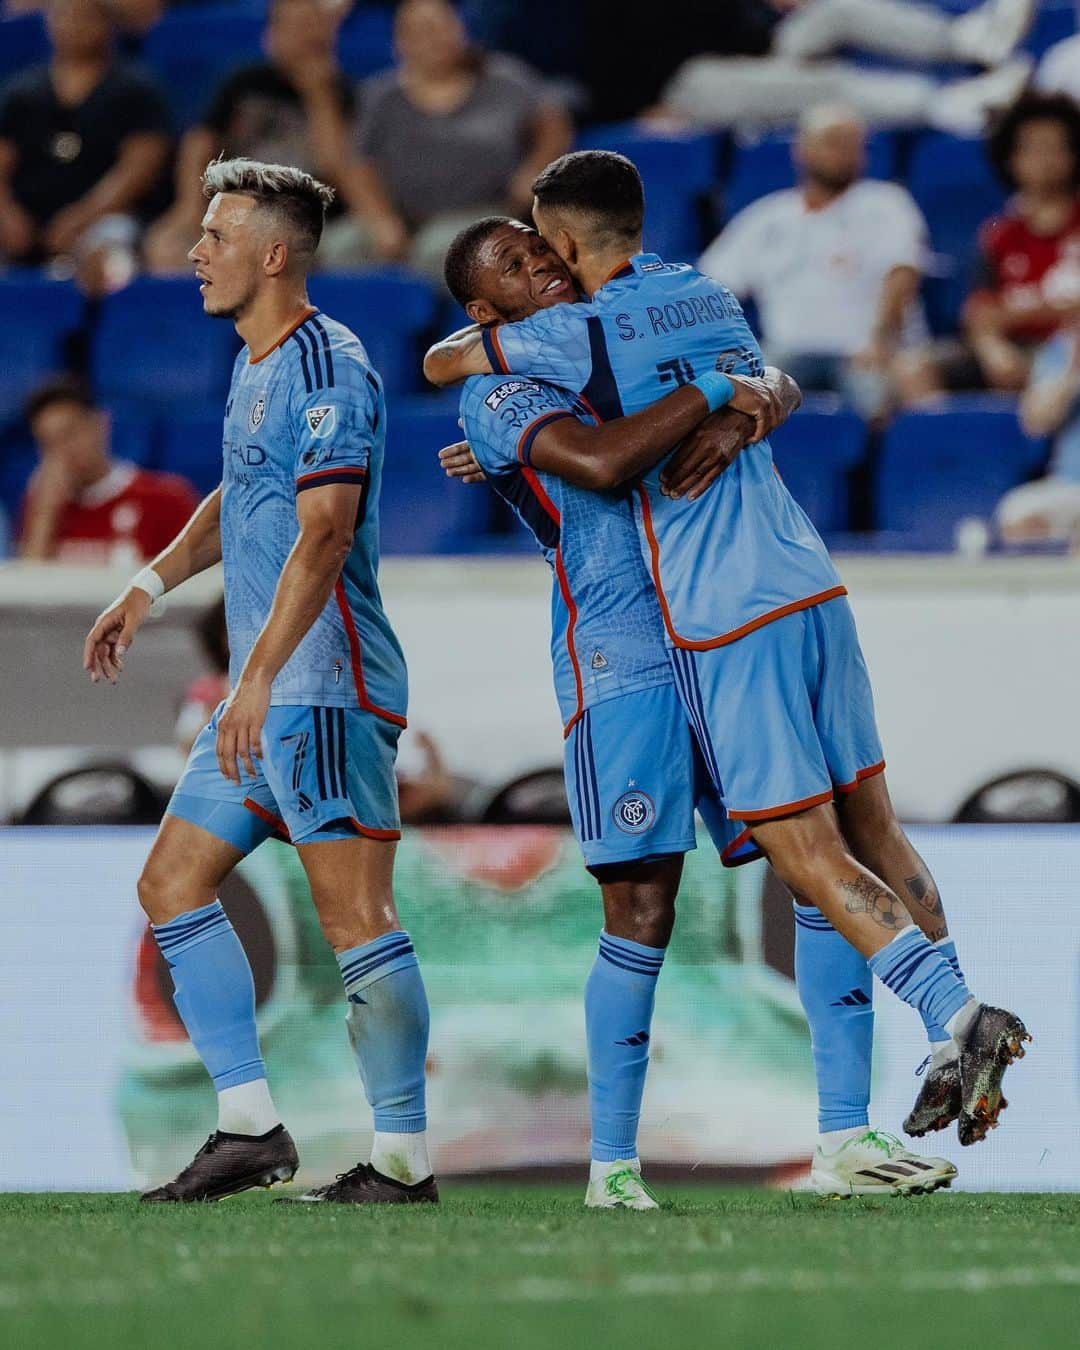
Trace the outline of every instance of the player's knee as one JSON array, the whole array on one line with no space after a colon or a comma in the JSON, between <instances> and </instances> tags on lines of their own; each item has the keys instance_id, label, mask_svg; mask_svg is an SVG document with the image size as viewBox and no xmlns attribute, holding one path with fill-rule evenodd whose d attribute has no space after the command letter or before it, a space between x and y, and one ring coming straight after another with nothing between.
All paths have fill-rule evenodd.
<instances>
[{"instance_id":1,"label":"player's knee","mask_svg":"<svg viewBox=\"0 0 1080 1350\"><path fill-rule=\"evenodd\" d=\"M191 886L184 884L174 871L159 864L151 854L138 879L136 888L139 902L151 923L158 924L166 923L186 912L212 902L215 897L211 894L203 895L195 892Z\"/></svg>"},{"instance_id":2,"label":"player's knee","mask_svg":"<svg viewBox=\"0 0 1080 1350\"><path fill-rule=\"evenodd\" d=\"M814 889L820 881L836 875L836 868L849 866L852 860L847 846L831 814L815 813L816 818L811 819L807 816L794 817L784 822L775 822L754 832L765 851L773 868L790 888L805 893Z\"/></svg>"}]
</instances>

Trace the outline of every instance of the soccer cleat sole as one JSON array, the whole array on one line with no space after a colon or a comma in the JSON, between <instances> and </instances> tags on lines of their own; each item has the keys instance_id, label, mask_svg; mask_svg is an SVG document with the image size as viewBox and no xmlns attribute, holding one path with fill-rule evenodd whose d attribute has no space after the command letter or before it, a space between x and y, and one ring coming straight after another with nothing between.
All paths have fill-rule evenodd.
<instances>
[{"instance_id":1,"label":"soccer cleat sole","mask_svg":"<svg viewBox=\"0 0 1080 1350\"><path fill-rule=\"evenodd\" d=\"M1024 1044L1033 1040L1022 1021L1014 1017L1011 1025L1002 1032L992 1057L977 1077L974 1089L975 1099L971 1106L961 1110L958 1125L958 1135L961 1145L968 1146L983 1141L991 1129L997 1128L1001 1112L1007 1108L1008 1103L1001 1090L1001 1082L1007 1067L1025 1056Z\"/></svg>"},{"instance_id":2,"label":"soccer cleat sole","mask_svg":"<svg viewBox=\"0 0 1080 1350\"><path fill-rule=\"evenodd\" d=\"M847 1199L857 1196L886 1196L909 1198L919 1195L927 1195L939 1190L949 1189L955 1176L948 1176L893 1186L883 1185L860 1185L843 1188L839 1186L819 1185L811 1181L811 1191L823 1199Z\"/></svg>"},{"instance_id":3,"label":"soccer cleat sole","mask_svg":"<svg viewBox=\"0 0 1080 1350\"><path fill-rule=\"evenodd\" d=\"M277 1184L290 1184L297 1169L286 1165L280 1165L270 1169L260 1169L259 1171L237 1179L225 1186L209 1190L202 1196L185 1199L169 1196L141 1197L141 1203L173 1203L182 1204L215 1203L250 1190L259 1188L270 1189Z\"/></svg>"}]
</instances>

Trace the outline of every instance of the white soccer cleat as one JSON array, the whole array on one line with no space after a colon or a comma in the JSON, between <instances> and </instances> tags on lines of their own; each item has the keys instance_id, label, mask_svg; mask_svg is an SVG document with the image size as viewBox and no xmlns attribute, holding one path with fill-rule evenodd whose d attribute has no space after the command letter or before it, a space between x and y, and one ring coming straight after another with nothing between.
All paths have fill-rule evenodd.
<instances>
[{"instance_id":1,"label":"white soccer cleat","mask_svg":"<svg viewBox=\"0 0 1080 1350\"><path fill-rule=\"evenodd\" d=\"M960 16L952 24L952 44L956 59L992 67L997 66L1009 56L1024 38L1031 27L1037 8L1037 0L987 0L983 5Z\"/></svg>"},{"instance_id":2,"label":"white soccer cleat","mask_svg":"<svg viewBox=\"0 0 1080 1350\"><path fill-rule=\"evenodd\" d=\"M585 1206L591 1208L621 1208L633 1210L656 1210L660 1206L640 1175L640 1162L635 1166L633 1161L620 1161L608 1165L604 1172L590 1177L585 1198Z\"/></svg>"},{"instance_id":3,"label":"white soccer cleat","mask_svg":"<svg viewBox=\"0 0 1080 1350\"><path fill-rule=\"evenodd\" d=\"M957 1173L955 1166L944 1158L922 1156L909 1151L897 1137L882 1131L868 1128L865 1133L845 1143L835 1153L825 1154L819 1146L815 1151L810 1177L810 1189L821 1196L844 1197L855 1195L907 1195L930 1192L950 1186Z\"/></svg>"}]
</instances>

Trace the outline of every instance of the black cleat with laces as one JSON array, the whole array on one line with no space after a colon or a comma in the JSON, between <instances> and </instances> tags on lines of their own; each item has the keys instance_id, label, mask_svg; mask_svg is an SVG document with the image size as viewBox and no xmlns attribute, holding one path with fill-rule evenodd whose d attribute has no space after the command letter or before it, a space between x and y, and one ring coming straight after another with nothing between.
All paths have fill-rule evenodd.
<instances>
[{"instance_id":1,"label":"black cleat with laces","mask_svg":"<svg viewBox=\"0 0 1080 1350\"><path fill-rule=\"evenodd\" d=\"M1024 1057L1023 1043L1032 1039L1020 1018L1004 1009L980 1005L963 1039L960 1058L960 1069L962 1101L958 1124L958 1137L962 1145L971 1145L984 1139L989 1131L997 1126L999 1114L1007 1104L1001 1092L1001 1084L1006 1068L1016 1059Z\"/></svg>"},{"instance_id":2,"label":"black cleat with laces","mask_svg":"<svg viewBox=\"0 0 1080 1350\"><path fill-rule=\"evenodd\" d=\"M959 1057L954 1057L936 1065L929 1061L917 1099L903 1126L906 1133L915 1138L944 1129L961 1115L962 1096Z\"/></svg>"},{"instance_id":3,"label":"black cleat with laces","mask_svg":"<svg viewBox=\"0 0 1080 1350\"><path fill-rule=\"evenodd\" d=\"M362 1163L346 1172L339 1174L334 1182L310 1190L298 1196L280 1197L276 1203L300 1204L309 1203L367 1204L437 1203L439 1199L438 1189L433 1175L415 1184L407 1184L381 1174L370 1165Z\"/></svg>"},{"instance_id":4,"label":"black cleat with laces","mask_svg":"<svg viewBox=\"0 0 1080 1350\"><path fill-rule=\"evenodd\" d=\"M295 1144L282 1123L263 1136L248 1136L219 1131L211 1134L190 1164L182 1170L174 1180L144 1193L140 1198L143 1203L179 1203L210 1202L257 1187L269 1188L277 1182L289 1182L297 1170L299 1160Z\"/></svg>"}]
</instances>

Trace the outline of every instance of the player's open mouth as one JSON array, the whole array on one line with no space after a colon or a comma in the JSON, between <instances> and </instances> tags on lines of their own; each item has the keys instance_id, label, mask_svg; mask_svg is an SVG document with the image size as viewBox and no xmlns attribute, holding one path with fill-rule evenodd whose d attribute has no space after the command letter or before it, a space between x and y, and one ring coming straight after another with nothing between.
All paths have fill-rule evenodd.
<instances>
[{"instance_id":1,"label":"player's open mouth","mask_svg":"<svg viewBox=\"0 0 1080 1350\"><path fill-rule=\"evenodd\" d=\"M544 295L558 291L568 289L568 282L563 278L559 277L555 277L541 289L541 294Z\"/></svg>"}]
</instances>

